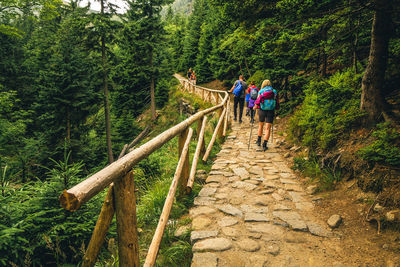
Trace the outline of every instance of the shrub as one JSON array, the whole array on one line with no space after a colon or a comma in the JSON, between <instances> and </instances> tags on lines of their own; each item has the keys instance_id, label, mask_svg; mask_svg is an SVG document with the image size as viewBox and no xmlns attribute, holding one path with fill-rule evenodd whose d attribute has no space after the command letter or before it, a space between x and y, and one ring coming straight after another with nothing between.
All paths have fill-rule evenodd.
<instances>
[{"instance_id":1,"label":"shrub","mask_svg":"<svg viewBox=\"0 0 400 267\"><path fill-rule=\"evenodd\" d=\"M60 192L81 180L82 163L69 163L69 154L64 154L64 161L56 162L54 168L48 169L47 180L27 183L4 198L1 195L0 218L0 255L1 253L0 264L8 266L14 264L22 267L28 258L33 265L45 266L71 263L76 264L80 262L85 245L89 239L98 216L104 195L100 194L83 206L77 211L73 213L66 211L60 207L58 199Z\"/></svg>"},{"instance_id":2,"label":"shrub","mask_svg":"<svg viewBox=\"0 0 400 267\"><path fill-rule=\"evenodd\" d=\"M327 81L316 78L309 83L304 90L305 98L303 103L300 109L296 111L290 121L289 126L291 137L314 150L318 148L325 150L333 147L337 142L339 138L358 122L359 118L364 115L359 110L360 89L359 88L360 75L356 75L350 71L340 73L336 73Z\"/></svg>"},{"instance_id":3,"label":"shrub","mask_svg":"<svg viewBox=\"0 0 400 267\"><path fill-rule=\"evenodd\" d=\"M390 127L390 124L386 122L377 125L377 129L371 135L377 139L370 145L360 149L358 152L361 158L371 163L378 163L391 166L400 166L400 133L396 131L396 129Z\"/></svg>"},{"instance_id":4,"label":"shrub","mask_svg":"<svg viewBox=\"0 0 400 267\"><path fill-rule=\"evenodd\" d=\"M333 189L336 183L342 179L340 169L335 170L335 169L329 167L321 169L316 157L312 157L310 160L303 158L299 157L295 157L294 162L293 169L301 171L305 175L309 177L314 180L317 180L319 185L318 186L319 190L328 190Z\"/></svg>"}]
</instances>

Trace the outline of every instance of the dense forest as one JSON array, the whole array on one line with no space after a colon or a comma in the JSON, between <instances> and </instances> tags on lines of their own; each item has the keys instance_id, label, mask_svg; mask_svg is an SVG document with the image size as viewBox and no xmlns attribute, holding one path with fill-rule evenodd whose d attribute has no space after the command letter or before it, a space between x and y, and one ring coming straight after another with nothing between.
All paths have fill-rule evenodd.
<instances>
[{"instance_id":1,"label":"dense forest","mask_svg":"<svg viewBox=\"0 0 400 267\"><path fill-rule=\"evenodd\" d=\"M400 166L399 99L400 63L400 4L394 0L335 0L313 1L285 0L267 1L211 0L177 1L173 4L171 0L129 1L125 14L116 14L116 7L102 0L100 12L94 12L75 1L64 3L58 0L1 0L0 5L0 242L0 266L16 266L79 264L100 210L104 194L99 195L74 214L60 209L58 198L60 192L114 161L125 143L129 143L145 126L140 121L144 112L149 114L149 123L154 122L169 100L177 102L171 92L176 82L171 75L175 72L185 72L192 67L201 83L219 79L229 87L240 74L259 85L263 79L270 79L277 90L283 103L279 116L290 115L289 136L293 141L309 148L311 158L317 160L333 151L357 129L368 129L367 140L355 153L366 169L381 169L386 171L380 178L360 181L359 185L367 190L381 191L400 184L398 179L389 182L382 178L388 173L395 175ZM161 176L168 164L155 156L138 166L144 180L137 179L140 187L147 191L152 185L145 178ZM114 256L105 251L100 260L107 263ZM158 220L144 215L143 224ZM297 165L305 169L308 163L298 160ZM392 204L400 203L399 196L392 198ZM116 237L114 225L110 231L110 237ZM159 215L161 210L154 208L154 216Z\"/></svg>"}]
</instances>

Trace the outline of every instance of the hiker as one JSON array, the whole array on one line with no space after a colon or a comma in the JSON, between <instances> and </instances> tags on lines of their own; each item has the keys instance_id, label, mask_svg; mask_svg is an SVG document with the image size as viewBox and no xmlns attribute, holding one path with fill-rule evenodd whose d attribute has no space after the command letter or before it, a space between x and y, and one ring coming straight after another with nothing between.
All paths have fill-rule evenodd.
<instances>
[{"instance_id":1,"label":"hiker","mask_svg":"<svg viewBox=\"0 0 400 267\"><path fill-rule=\"evenodd\" d=\"M191 75L191 79L190 77L192 83L195 85L196 85L197 78L194 69Z\"/></svg>"},{"instance_id":2,"label":"hiker","mask_svg":"<svg viewBox=\"0 0 400 267\"><path fill-rule=\"evenodd\" d=\"M187 73L187 78L190 83L192 72L192 71L190 67Z\"/></svg>"},{"instance_id":3,"label":"hiker","mask_svg":"<svg viewBox=\"0 0 400 267\"><path fill-rule=\"evenodd\" d=\"M255 102L258 96L259 88L256 87L254 81L252 81L248 90L249 99L248 106L250 113L250 123L254 123L254 117L256 110L255 106Z\"/></svg>"},{"instance_id":4,"label":"hiker","mask_svg":"<svg viewBox=\"0 0 400 267\"><path fill-rule=\"evenodd\" d=\"M275 114L275 110L279 110L279 100L277 96L277 90L273 89L270 80L264 80L262 84L261 89L258 94L257 101L256 99L255 103L258 109L259 121L258 138L256 143L259 147L261 144L261 140L263 131L264 121L266 124L266 129L264 137L264 141L262 146L264 152L268 149L267 145L270 135L271 129Z\"/></svg>"},{"instance_id":5,"label":"hiker","mask_svg":"<svg viewBox=\"0 0 400 267\"><path fill-rule=\"evenodd\" d=\"M244 105L245 97L245 93L247 89L247 85L245 81L244 80L243 75L239 75L239 80L237 80L229 91L229 92L234 94L234 121L237 121L237 108L239 104L239 123L242 123L242 116Z\"/></svg>"},{"instance_id":6,"label":"hiker","mask_svg":"<svg viewBox=\"0 0 400 267\"><path fill-rule=\"evenodd\" d=\"M250 98L250 90L249 92L250 87L247 91L246 89L245 103L246 107L246 114L244 115L249 116L250 116L249 102Z\"/></svg>"}]
</instances>

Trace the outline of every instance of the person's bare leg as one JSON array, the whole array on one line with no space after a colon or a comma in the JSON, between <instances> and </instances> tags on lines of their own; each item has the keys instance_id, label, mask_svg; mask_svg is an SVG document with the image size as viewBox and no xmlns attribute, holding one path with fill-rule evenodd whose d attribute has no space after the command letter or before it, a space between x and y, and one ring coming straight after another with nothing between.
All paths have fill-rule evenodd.
<instances>
[{"instance_id":1,"label":"person's bare leg","mask_svg":"<svg viewBox=\"0 0 400 267\"><path fill-rule=\"evenodd\" d=\"M259 122L258 135L258 136L262 136L263 134L263 128L264 122Z\"/></svg>"},{"instance_id":2,"label":"person's bare leg","mask_svg":"<svg viewBox=\"0 0 400 267\"><path fill-rule=\"evenodd\" d=\"M272 123L266 123L266 129L265 133L264 140L268 141L270 136L271 131Z\"/></svg>"},{"instance_id":3,"label":"person's bare leg","mask_svg":"<svg viewBox=\"0 0 400 267\"><path fill-rule=\"evenodd\" d=\"M258 135L257 141L256 143L259 147L261 144L261 140L263 133L263 126L264 122L259 122Z\"/></svg>"}]
</instances>

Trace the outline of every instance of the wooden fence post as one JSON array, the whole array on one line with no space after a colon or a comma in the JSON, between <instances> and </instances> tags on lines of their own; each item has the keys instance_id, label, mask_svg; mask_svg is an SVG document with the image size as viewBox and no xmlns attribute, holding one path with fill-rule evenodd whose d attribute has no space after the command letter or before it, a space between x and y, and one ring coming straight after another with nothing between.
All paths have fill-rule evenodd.
<instances>
[{"instance_id":1,"label":"wooden fence post","mask_svg":"<svg viewBox=\"0 0 400 267\"><path fill-rule=\"evenodd\" d=\"M144 267L151 267L155 266L157 256L165 228L168 222L169 215L175 198L175 194L179 183L179 181L182 177L183 164L185 160L187 154L189 150L189 146L191 138L194 130L190 127L182 151L182 157L180 157L170 188L165 200L162 212L159 219L159 222L156 229L145 260Z\"/></svg>"},{"instance_id":2,"label":"wooden fence post","mask_svg":"<svg viewBox=\"0 0 400 267\"><path fill-rule=\"evenodd\" d=\"M205 91L206 90L202 89L201 88L202 92L201 95L202 93L201 97L204 102L205 98Z\"/></svg>"},{"instance_id":3,"label":"wooden fence post","mask_svg":"<svg viewBox=\"0 0 400 267\"><path fill-rule=\"evenodd\" d=\"M207 148L205 155L203 157L203 162L207 161L208 157L210 154L213 146L216 139L217 133L219 129L222 125L223 118L226 112L226 109L224 109L220 117L216 127L214 131L213 135Z\"/></svg>"},{"instance_id":4,"label":"wooden fence post","mask_svg":"<svg viewBox=\"0 0 400 267\"><path fill-rule=\"evenodd\" d=\"M204 115L203 120L201 125L201 129L198 136L198 141L192 163L190 174L187 184L186 189L186 193L189 194L192 190L193 185L195 177L198 160L202 150L205 150L204 139L204 135L207 122L207 117L205 116ZM200 119L199 122L200 124Z\"/></svg>"},{"instance_id":5,"label":"wooden fence post","mask_svg":"<svg viewBox=\"0 0 400 267\"><path fill-rule=\"evenodd\" d=\"M221 107L221 109L219 109L218 114L218 116L220 120L222 115L223 122L221 123L224 123L225 119L226 109L223 108L225 107ZM223 137L223 134L224 124L220 127L219 127L217 135L219 139ZM223 110L225 110L224 114L223 111Z\"/></svg>"},{"instance_id":6,"label":"wooden fence post","mask_svg":"<svg viewBox=\"0 0 400 267\"><path fill-rule=\"evenodd\" d=\"M105 237L114 215L114 211L113 188L113 183L109 187L109 188L105 199L98 219L90 241L87 249L83 258L82 267L90 267L94 266L98 255L102 246L104 242Z\"/></svg>"},{"instance_id":7,"label":"wooden fence post","mask_svg":"<svg viewBox=\"0 0 400 267\"><path fill-rule=\"evenodd\" d=\"M139 256L138 234L137 231L136 204L134 177L133 172L127 172L129 173L115 182L114 187L115 204L117 228L119 260L119 266L123 267L127 266L140 267Z\"/></svg>"},{"instance_id":8,"label":"wooden fence post","mask_svg":"<svg viewBox=\"0 0 400 267\"><path fill-rule=\"evenodd\" d=\"M219 93L215 92L216 105L220 104L219 103Z\"/></svg>"},{"instance_id":9,"label":"wooden fence post","mask_svg":"<svg viewBox=\"0 0 400 267\"><path fill-rule=\"evenodd\" d=\"M186 187L190 172L189 161L189 152L188 152L184 160L184 162L181 176L179 186L179 194L181 195L185 193L186 191ZM178 142L179 148L179 158L180 158L188 135L189 129L188 127L186 130L182 131L180 135L179 136Z\"/></svg>"},{"instance_id":10,"label":"wooden fence post","mask_svg":"<svg viewBox=\"0 0 400 267\"><path fill-rule=\"evenodd\" d=\"M196 134L196 138L194 139L199 140L200 133L203 121L205 117L206 116L201 117L197 122Z\"/></svg>"}]
</instances>

